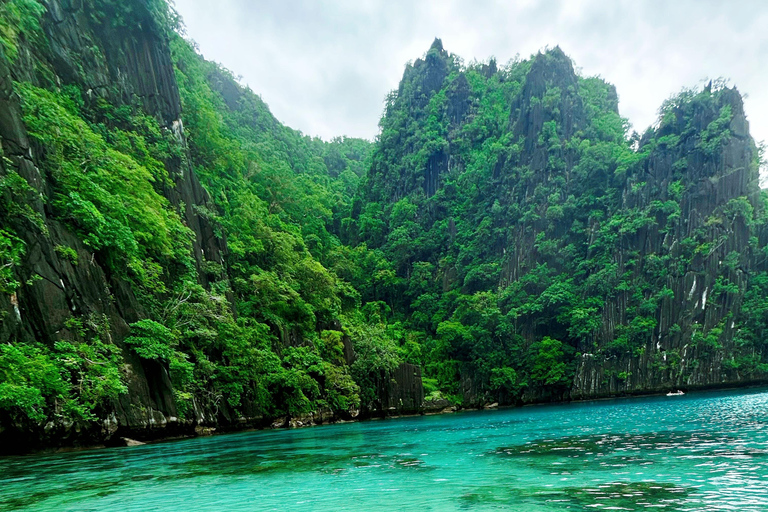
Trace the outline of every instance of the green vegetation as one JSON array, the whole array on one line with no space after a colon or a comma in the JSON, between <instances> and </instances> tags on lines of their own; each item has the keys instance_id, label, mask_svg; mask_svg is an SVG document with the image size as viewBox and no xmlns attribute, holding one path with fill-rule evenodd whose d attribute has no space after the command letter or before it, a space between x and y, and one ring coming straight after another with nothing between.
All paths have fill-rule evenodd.
<instances>
[{"instance_id":1,"label":"green vegetation","mask_svg":"<svg viewBox=\"0 0 768 512\"><path fill-rule=\"evenodd\" d=\"M18 48L17 39L22 35L28 38L37 45L45 44L41 34L41 25L40 20L46 9L39 0L8 0L0 4L0 45L10 60L15 61L18 56Z\"/></svg>"},{"instance_id":2,"label":"green vegetation","mask_svg":"<svg viewBox=\"0 0 768 512\"><path fill-rule=\"evenodd\" d=\"M117 396L126 391L119 368L121 361L119 350L111 343L101 338L108 335L106 318L89 318L87 325L77 319L71 319L65 327L73 333L71 341L58 341L52 350L39 344L20 343L0 346L0 408L15 424L24 424L29 421L41 422L53 420L52 414L70 421L95 422Z\"/></svg>"},{"instance_id":3,"label":"green vegetation","mask_svg":"<svg viewBox=\"0 0 768 512\"><path fill-rule=\"evenodd\" d=\"M78 115L76 103L64 93L50 92L26 83L19 83L17 89L22 98L25 122L31 136L45 146L48 177L55 187L52 204L57 216L71 224L86 246L102 255L110 269L149 291L165 291L162 276L166 268L177 274L194 272L191 266L191 235L167 201L154 187L159 162L150 168L126 151L120 151L120 141L114 142L108 140L122 133L117 128L105 138ZM133 137L142 141L141 134L134 132Z\"/></svg>"},{"instance_id":4,"label":"green vegetation","mask_svg":"<svg viewBox=\"0 0 768 512\"><path fill-rule=\"evenodd\" d=\"M169 372L179 415L189 418L194 402L212 412L225 411L229 417L298 415L324 409L343 414L360 407L361 394L372 401L382 380L357 384L344 358L344 342L349 334L354 343L372 344L366 333L379 328L359 314L359 294L327 267L343 249L333 231L347 215L359 178L365 171L371 143L342 137L327 142L307 137L278 123L257 95L238 86L229 72L204 60L171 27L174 17L161 2L146 10L129 3L93 2L92 21L101 30L130 29L130 19L147 17L171 36L171 47L185 115L186 138L184 142L136 103L113 102L106 96L91 98L76 85L44 89L27 82L15 83L28 133L45 151L41 169L52 190L46 204L52 218L67 226L112 278L128 281L141 306L143 319L133 323L123 345L148 365L164 366ZM17 343L4 348L0 364L3 386L0 409L16 425L41 425L48 421L93 422L107 403L126 391L125 352L110 335L109 319L72 316L54 345ZM9 159L0 178L0 190L9 200L0 207L4 227L0 233L0 290L9 295L24 285L17 275L27 247L14 228L22 220L47 228L29 206L34 192ZM213 202L195 207L194 214L208 219L228 241L226 260L204 260L198 268L193 257L194 234L186 225L185 204L174 206L168 198L189 165L198 173ZM14 45L19 33L36 29L41 10L36 2L5 3L1 14L11 22L4 35ZM400 361L394 349L383 364L376 359L381 352L377 346L368 358L360 357L356 372L366 364L389 370ZM72 266L82 266L77 247L55 244L54 253ZM236 92L238 101L228 105L219 87ZM207 276L208 286L198 284L201 270Z\"/></svg>"},{"instance_id":5,"label":"green vegetation","mask_svg":"<svg viewBox=\"0 0 768 512\"><path fill-rule=\"evenodd\" d=\"M663 104L658 127L641 137L628 131L628 123L618 115L616 91L601 79L578 77L560 48L500 67L492 61L465 66L437 40L425 57L407 68L400 88L389 96L370 172L355 199L353 214L341 236L367 270L360 279L350 278L364 300L384 301L411 334L403 337L413 342L429 380L445 393L458 393L459 376L471 377L479 389L475 400L514 402L524 396L563 397L572 386L577 359L586 353L605 367L606 376L625 386L633 372L610 366L615 359L639 357L659 340L686 339L703 359L721 349L729 334L724 326L741 319L731 305L748 289L744 312L758 324L736 336L751 354L734 358L731 368L754 376L765 369L766 347L759 334L766 323L754 317L766 299L758 290L760 274L742 278L750 254L735 252L736 231L764 226L763 201L754 194L735 198L724 204L692 204L689 193L701 184L689 168L715 168L731 139L731 122L741 100L720 82L701 91L686 90ZM698 307L683 332L665 326L671 313L678 319ZM692 297L682 297L681 283L695 275L699 284ZM756 175L758 153L752 145L748 171ZM691 211L711 212L702 224L690 219ZM725 179L714 173L708 182Z\"/></svg>"},{"instance_id":6,"label":"green vegetation","mask_svg":"<svg viewBox=\"0 0 768 512\"><path fill-rule=\"evenodd\" d=\"M54 222L77 236L78 244L52 242L51 254L78 272L97 262L110 283L128 283L138 303L120 340L110 317L75 310L50 342L17 340L0 346L0 417L24 428L54 421L92 423L127 389L127 359L168 372L179 416L190 419L196 406L228 418L298 416L323 409L342 415L359 408L375 411L395 369L405 361L423 368L426 396L473 404L567 398L581 357L591 357L606 367L603 377L622 387L635 378L632 371L612 363L641 356L660 343L673 343L665 354L652 353L655 372L682 372L726 349L722 370L749 377L768 372L768 274L765 270L765 200L740 185L738 172L756 174L758 151L748 143L748 163L735 172L722 156L738 134L739 97L720 83L700 91L687 90L664 103L657 126L639 137L619 115L616 91L601 79L578 76L559 47L525 60L465 64L436 41L424 57L407 67L400 87L388 96L377 143L347 138L317 140L279 124L259 96L241 86L229 71L203 59L179 33L177 16L160 0L146 3L88 0L94 32L129 31L137 19L161 41L168 39L182 110L183 129L151 115L140 99L110 86L97 96L74 80L16 81L27 130L35 145L45 189L39 193L17 171L17 162L4 155L0 178L0 293L11 298L41 276L22 277L30 232L45 237ZM13 62L23 41L40 49L38 71L48 78L54 66L46 63L41 4L32 0L10 0L0 5L0 43ZM226 250L202 252L189 217L205 220ZM177 200L179 189L188 185L193 170L210 199L189 206ZM720 180L739 193L727 201L691 200L707 196ZM89 56L107 68L96 35ZM695 364L684 364L682 346L691 346Z\"/></svg>"}]
</instances>

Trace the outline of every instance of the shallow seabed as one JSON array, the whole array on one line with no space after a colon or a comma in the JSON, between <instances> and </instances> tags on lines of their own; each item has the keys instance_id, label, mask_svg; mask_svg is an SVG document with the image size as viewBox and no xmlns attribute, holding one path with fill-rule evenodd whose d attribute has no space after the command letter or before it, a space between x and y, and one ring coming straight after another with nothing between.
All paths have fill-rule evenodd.
<instances>
[{"instance_id":1,"label":"shallow seabed","mask_svg":"<svg viewBox=\"0 0 768 512\"><path fill-rule=\"evenodd\" d=\"M768 390L732 392L709 392L676 397L628 399L345 424L288 431L258 431L136 447L0 459L0 511L184 511L395 511L512 510L516 511L607 510L728 511L768 511Z\"/></svg>"}]
</instances>

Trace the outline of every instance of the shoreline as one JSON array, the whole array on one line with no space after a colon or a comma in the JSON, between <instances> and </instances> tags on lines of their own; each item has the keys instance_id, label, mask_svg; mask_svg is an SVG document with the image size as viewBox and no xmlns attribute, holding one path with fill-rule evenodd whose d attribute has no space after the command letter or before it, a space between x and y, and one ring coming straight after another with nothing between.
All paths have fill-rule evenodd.
<instances>
[{"instance_id":1,"label":"shoreline","mask_svg":"<svg viewBox=\"0 0 768 512\"><path fill-rule=\"evenodd\" d=\"M517 405L513 404L493 404L477 407L449 406L440 410L431 411L425 410L421 412L379 416L306 424L299 426L288 426L274 427L270 426L272 421L267 421L265 426L246 426L239 428L235 425L226 425L220 431L218 427L201 427L206 433L172 434L142 441L125 436L116 437L124 443L101 443L79 446L64 446L56 448L47 448L16 454L0 455L0 459L20 458L24 457L61 454L119 448L134 448L139 446L159 444L205 437L210 437L249 432L277 430L293 430L372 421L380 421L429 416L447 415L465 412L473 412L507 410L527 407L550 406L619 400L661 397L665 397L668 391L655 391L646 393L637 393L613 396L561 401L544 401ZM685 395L702 393L768 389L768 381L756 381L741 385L694 387L686 388ZM201 428L198 426L191 429Z\"/></svg>"}]
</instances>

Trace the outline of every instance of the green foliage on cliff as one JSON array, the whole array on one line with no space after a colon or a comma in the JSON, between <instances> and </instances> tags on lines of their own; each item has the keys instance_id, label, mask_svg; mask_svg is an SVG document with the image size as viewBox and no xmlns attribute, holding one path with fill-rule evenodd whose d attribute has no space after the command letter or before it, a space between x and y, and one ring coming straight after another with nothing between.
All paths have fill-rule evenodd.
<instances>
[{"instance_id":1,"label":"green foliage on cliff","mask_svg":"<svg viewBox=\"0 0 768 512\"><path fill-rule=\"evenodd\" d=\"M26 83L19 83L16 88L22 99L25 122L30 135L46 148L45 161L48 178L55 188L51 205L57 217L70 224L79 233L84 244L100 254L114 272L153 292L165 290L166 283L184 274L192 273L191 234L161 192L165 171L160 162L149 155L142 158L133 156L137 151L132 147L146 147L146 140L139 131L130 132L133 142L123 142L119 137L127 133L116 128L110 131L102 125L90 126L80 115L77 102L62 92L50 92Z\"/></svg>"},{"instance_id":2,"label":"green foliage on cliff","mask_svg":"<svg viewBox=\"0 0 768 512\"><path fill-rule=\"evenodd\" d=\"M37 0L6 0L0 4L0 44L8 58L13 62L18 56L17 38L22 35L39 45L45 44L41 34L41 19L46 10L43 4Z\"/></svg>"},{"instance_id":3,"label":"green foliage on cliff","mask_svg":"<svg viewBox=\"0 0 768 512\"><path fill-rule=\"evenodd\" d=\"M27 130L41 151L40 168L49 190L45 199L48 222L58 221L77 234L83 249L94 253L90 262L80 262L77 248L56 244L54 252L62 261L87 268L98 262L111 278L129 281L140 304L139 317L120 346L111 338L109 320L74 315L59 332L61 339L53 345L17 343L3 352L0 415L20 425L96 420L101 407L125 392L127 358L138 357L147 368L165 367L173 386L178 414L190 418L195 403L212 413L224 412L228 417L298 415L327 408L340 414L360 406L360 389L343 357L349 329L365 329L357 292L326 265L342 247L333 231L347 214L372 145L366 141L341 137L327 142L305 136L278 123L257 95L239 86L229 72L202 59L187 42L171 32L175 19L162 2L151 2L148 9L130 3L90 1L91 21L102 31L131 31L133 22L169 35L184 111L185 135L165 127L144 111L140 101L127 102L111 94L91 95L74 84L46 89L27 82L16 82ZM0 192L6 200L0 207L0 292L10 295L24 285L19 274L27 246L12 227L24 222L46 229L46 225L29 206L36 194L9 159L0 176ZM195 206L193 214L211 221L229 249L222 259L205 259L197 264L193 255L194 234L186 225L186 206L168 200L193 168L213 200ZM29 40L37 38L44 9L36 2L14 0L2 4L3 44L12 59L21 33ZM206 274L207 286L201 286L198 272Z\"/></svg>"},{"instance_id":4,"label":"green foliage on cliff","mask_svg":"<svg viewBox=\"0 0 768 512\"><path fill-rule=\"evenodd\" d=\"M722 374L757 379L768 370L768 316L765 239L766 209L754 183L758 154L747 135L739 93L720 84L683 92L663 104L657 125L640 137L619 114L616 91L601 79L579 76L559 47L500 67L496 61L465 64L436 41L423 58L407 66L400 87L388 96L377 142L339 137L326 143L279 124L260 97L238 83L229 71L204 59L176 32L178 18L161 0L144 3L88 0L89 20L102 33L129 34L136 26L166 43L181 101L181 120L155 118L135 92L122 94L117 85L96 93L81 84L49 79L15 84L43 183L38 191L14 170L19 162L3 155L0 187L0 291L10 305L38 277L22 269L29 250L24 229L44 233L54 223L77 235L77 245L57 239L45 257L87 274L95 264L106 272L108 303L129 305L120 320L74 307L52 340L18 340L0 347L0 420L24 427L76 421L89 425L125 394L131 363L159 375L172 386L178 415L190 419L201 410L225 418L298 416L315 411L383 407L380 394L403 361L423 367L426 392L471 404L567 399L581 364L599 370L602 387L628 390L635 375L623 362L640 361L668 380L683 381L723 353ZM0 5L0 43L13 61L23 38L45 54L42 4L32 0L9 0ZM209 196L184 205L179 188L191 187L193 172ZM209 240L196 240L194 225L203 222L214 231ZM92 58L106 58L96 46Z\"/></svg>"},{"instance_id":5,"label":"green foliage on cliff","mask_svg":"<svg viewBox=\"0 0 768 512\"><path fill-rule=\"evenodd\" d=\"M749 291L743 312L733 309L733 299L760 284L759 275L747 284L742 276L752 248L737 254L739 230L762 230L762 203L756 196L757 153L750 141L740 177L727 169L717 174L732 137L735 109L742 110L739 94L719 83L699 91L687 90L663 104L658 127L642 136L628 133L628 122L619 116L616 92L601 79L579 77L560 48L500 67L494 62L466 65L443 49L439 39L424 57L408 67L398 90L389 95L370 171L365 177L342 235L372 279L352 280L364 300L384 301L407 329L422 333L408 351L421 354L419 363L444 392L457 393L460 377L473 381L469 399L508 401L567 397L580 357L592 358L622 387L631 372L611 369L612 361L641 358L659 342L664 346L689 343L697 348L692 360L708 358L733 332L722 326L733 323L742 344L759 338L763 301L759 291ZM705 198L692 203L691 191L702 190L704 176L714 185L725 179L743 194L720 204ZM767 355L763 342L752 348L735 349L730 371L757 372ZM672 319L686 324L685 332L671 330ZM698 360L685 371L695 371Z\"/></svg>"},{"instance_id":6,"label":"green foliage on cliff","mask_svg":"<svg viewBox=\"0 0 768 512\"><path fill-rule=\"evenodd\" d=\"M58 341L53 348L36 343L20 343L0 346L0 412L14 425L29 425L29 422L43 423L51 421L77 421L82 424L95 421L109 408L110 402L126 391L120 371L121 358L119 349L113 344L102 339L108 332L98 332L107 326L102 319L91 318L87 326L75 319L68 321L66 328L74 331L70 341Z\"/></svg>"},{"instance_id":7,"label":"green foliage on cliff","mask_svg":"<svg viewBox=\"0 0 768 512\"><path fill-rule=\"evenodd\" d=\"M12 294L20 285L14 274L14 268L21 264L25 249L25 244L18 238L12 234L4 230L0 230L0 293Z\"/></svg>"},{"instance_id":8,"label":"green foliage on cliff","mask_svg":"<svg viewBox=\"0 0 768 512\"><path fill-rule=\"evenodd\" d=\"M368 145L362 141L340 138L326 145L280 126L254 94L245 95L275 132L232 133L241 120L219 123L226 108L207 83L202 67L217 68L205 62L180 38L176 43L189 61L185 69L201 66L199 74L190 74L200 89L181 89L189 111L188 132L193 163L218 203L215 210L196 212L211 217L229 238L229 261L205 263L206 272L217 277L209 291L198 285L191 253L192 235L161 192L174 185L163 163L181 155L177 142L135 107L121 108L99 100L95 107L85 107L76 89L47 91L25 83L17 84L29 133L46 147L44 171L55 189L51 205L54 215L78 233L82 241L114 275L131 280L150 318L134 323L125 344L141 358L168 366L180 414L191 414L193 398L216 411L221 405L242 414L297 415L324 408L343 412L359 405L359 389L339 353L339 336L330 348L326 328L339 324L342 310L357 307L357 294L320 263L308 248L315 248L319 257L339 243L325 228L333 223L334 208L343 209L355 185ZM25 385L7 383L1 408L34 422L60 417L87 422L96 418L89 412L124 389L119 368L124 359L112 344L98 346L112 355L104 362L80 345L59 341L55 349L11 354L17 359L36 357L47 364L28 363L28 379L20 368L8 371L21 376ZM23 254L23 242L7 231L2 231L2 290L8 294L20 286L12 270ZM109 372L97 380L111 383L85 389L66 369L83 359ZM62 408L56 404L63 397L85 406ZM292 179L297 171L288 165L288 153L306 178ZM309 213L316 224L302 227L298 219ZM303 346L280 349L293 338ZM218 108L207 125L201 119ZM333 177L323 158L333 162ZM66 255L59 254L72 263L71 247ZM40 372L51 370L50 379Z\"/></svg>"},{"instance_id":9,"label":"green foliage on cliff","mask_svg":"<svg viewBox=\"0 0 768 512\"><path fill-rule=\"evenodd\" d=\"M359 404L357 385L350 379L348 368L338 354L339 338L335 338L336 351L327 347L329 333L345 323L343 312L351 312L359 305L356 291L324 265L341 245L331 230L349 202L368 152L369 143L353 139L337 139L328 143L311 139L278 123L258 96L238 85L227 71L197 55L189 43L177 37L171 42L185 115L185 127L193 165L218 209L209 213L226 234L229 251L226 278L212 286L233 294L238 321L231 327L246 336L241 351L259 347L259 361L254 366L264 372L249 382L254 370L246 357L241 366L244 379L233 386L242 386L242 395L270 414L302 414L324 406L341 412ZM248 392L251 382L257 382L257 392ZM299 343L300 347L280 349Z\"/></svg>"}]
</instances>

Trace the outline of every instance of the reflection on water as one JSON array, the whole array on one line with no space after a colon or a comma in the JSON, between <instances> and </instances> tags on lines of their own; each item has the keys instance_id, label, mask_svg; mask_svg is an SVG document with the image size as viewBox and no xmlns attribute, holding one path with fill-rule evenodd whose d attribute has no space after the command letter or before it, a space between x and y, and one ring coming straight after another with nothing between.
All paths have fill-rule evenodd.
<instances>
[{"instance_id":1,"label":"reflection on water","mask_svg":"<svg viewBox=\"0 0 768 512\"><path fill-rule=\"evenodd\" d=\"M339 425L291 431L261 431L130 448L0 459L0 511L151 511L364 510L425 510L429 511L486 510L542 511L573 510L768 511L768 391L737 393L725 392L538 407Z\"/></svg>"}]
</instances>

